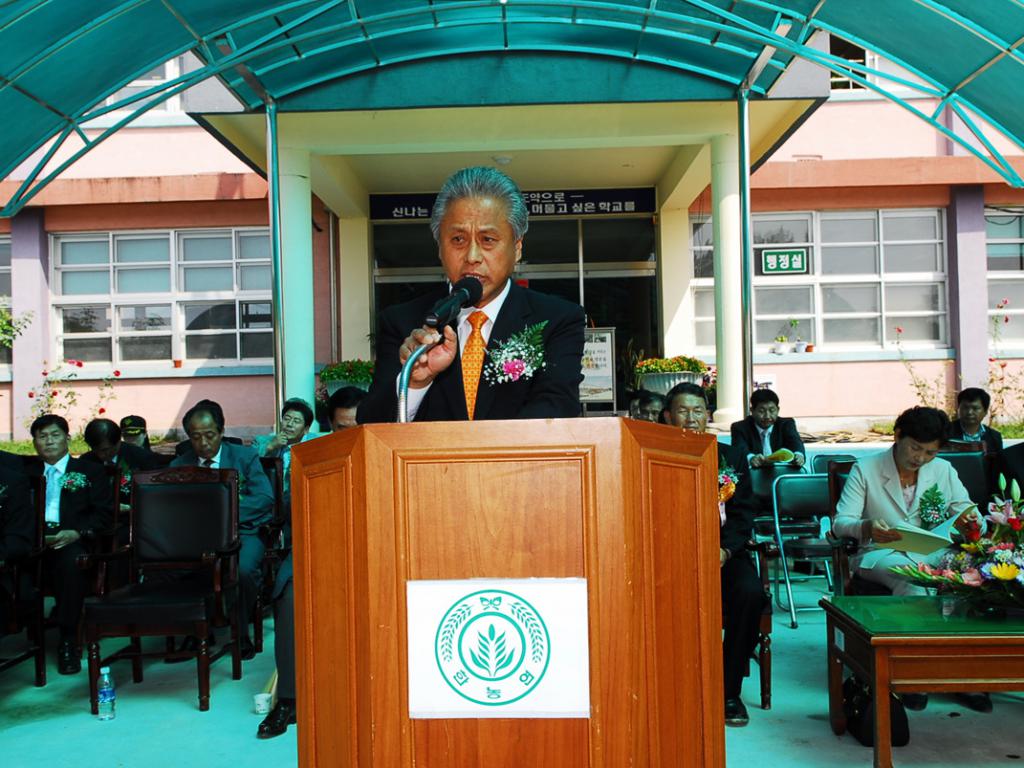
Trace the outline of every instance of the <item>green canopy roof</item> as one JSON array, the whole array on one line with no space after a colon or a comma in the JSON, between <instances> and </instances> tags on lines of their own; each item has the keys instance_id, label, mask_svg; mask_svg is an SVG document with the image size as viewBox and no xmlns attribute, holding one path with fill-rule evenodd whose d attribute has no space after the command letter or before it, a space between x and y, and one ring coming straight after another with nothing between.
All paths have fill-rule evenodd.
<instances>
[{"instance_id":1,"label":"green canopy roof","mask_svg":"<svg viewBox=\"0 0 1024 768\"><path fill-rule=\"evenodd\" d=\"M0 214L11 215L76 158L157 103L210 77L219 77L248 110L261 110L272 99L281 111L308 108L302 100L326 84L407 62L506 52L569 54L638 62L686 75L679 99L734 99L738 88L748 88L751 99L766 98L794 57L808 58L896 101L972 151L1011 184L1024 187L1024 182L994 147L985 131L997 130L1024 148L1024 101L1019 95L1024 78L1024 6L1017 0L630 0L616 2L509 0L13 0L0 8L0 112L7 118L0 139L0 179L31 157L33 170ZM892 60L913 74L910 80L831 56L811 43L811 36L822 29ZM204 66L115 104L104 104L110 96L157 65L192 50ZM86 137L82 125L112 111L119 119L97 136ZM967 138L952 131L943 117L948 107L975 133ZM47 166L60 145L70 139L79 145L67 160ZM938 99L938 107L923 113L908 94Z\"/></svg>"}]
</instances>

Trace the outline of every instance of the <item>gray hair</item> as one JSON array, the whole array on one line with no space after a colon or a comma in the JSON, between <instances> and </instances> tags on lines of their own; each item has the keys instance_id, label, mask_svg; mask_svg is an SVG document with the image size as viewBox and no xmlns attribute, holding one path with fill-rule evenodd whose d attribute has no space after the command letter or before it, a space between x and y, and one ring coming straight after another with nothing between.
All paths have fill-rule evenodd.
<instances>
[{"instance_id":1,"label":"gray hair","mask_svg":"<svg viewBox=\"0 0 1024 768\"><path fill-rule=\"evenodd\" d=\"M482 166L461 169L450 176L444 183L436 199L431 212L430 226L435 241L439 241L439 234L441 222L450 204L458 199L489 197L501 201L505 207L507 219L512 228L515 241L520 240L528 231L528 210L522 194L516 183L509 177L495 168Z\"/></svg>"}]
</instances>

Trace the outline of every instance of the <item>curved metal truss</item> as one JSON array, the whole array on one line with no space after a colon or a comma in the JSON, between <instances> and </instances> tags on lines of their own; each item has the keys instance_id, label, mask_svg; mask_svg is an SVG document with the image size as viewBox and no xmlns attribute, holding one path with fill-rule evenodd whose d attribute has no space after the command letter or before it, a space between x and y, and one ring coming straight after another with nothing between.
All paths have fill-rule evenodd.
<instances>
[{"instance_id":1,"label":"curved metal truss","mask_svg":"<svg viewBox=\"0 0 1024 768\"><path fill-rule=\"evenodd\" d=\"M991 0L982 4L959 1L960 11L932 0L777 0L635 0L626 3L571 0L292 0L288 2L220 0L136 0L82 4L75 0L22 0L0 14L0 51L35 22L35 38L19 43L25 54L13 65L0 54L0 105L8 89L8 120L35 118L40 128L30 141L0 148L1 178L29 160L32 168L0 211L1 216L13 216L50 182L86 153L160 103L211 77L218 77L251 112L331 81L404 62L477 53L557 51L646 62L697 75L718 85L727 99L743 90L753 99L764 98L795 56L816 63L901 106L971 153L1011 185L1024 187L1024 181L988 135L993 129L1024 148L1024 114L986 98L985 82L1024 75L1024 7L1016 0ZM899 65L913 79L822 52L810 39L819 30L841 37ZM165 61L192 50L203 66L113 103L105 103L118 90ZM83 77L80 89L42 87L45 76L94 55L115 59L117 76ZM870 14L881 11L930 21L949 34L946 40L918 40L897 36ZM940 77L928 62L968 41L973 52L951 77ZM64 32L39 33L48 22L56 31L60 11L71 3L94 8L79 24L66 23ZM125 46L124 27L148 19L161 22L149 31L145 46ZM92 137L84 132L90 122L114 112L115 121ZM948 125L948 111L960 118L972 135L963 136ZM990 19L1017 31L1009 37L997 33ZM921 109L921 98L936 101L935 109ZM1004 6L1007 13L994 15L992 6ZM849 13L855 4L863 13Z\"/></svg>"}]
</instances>

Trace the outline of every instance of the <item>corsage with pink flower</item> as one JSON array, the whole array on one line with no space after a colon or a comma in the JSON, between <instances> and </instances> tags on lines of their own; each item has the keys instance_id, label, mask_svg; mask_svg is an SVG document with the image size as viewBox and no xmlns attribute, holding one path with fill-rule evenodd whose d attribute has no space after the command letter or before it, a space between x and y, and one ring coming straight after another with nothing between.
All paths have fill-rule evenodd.
<instances>
[{"instance_id":1,"label":"corsage with pink flower","mask_svg":"<svg viewBox=\"0 0 1024 768\"><path fill-rule=\"evenodd\" d=\"M487 351L487 361L483 370L483 379L492 385L519 381L521 379L529 379L539 370L545 367L543 336L543 331L547 323L546 319L511 336L506 341L496 343L493 349Z\"/></svg>"}]
</instances>

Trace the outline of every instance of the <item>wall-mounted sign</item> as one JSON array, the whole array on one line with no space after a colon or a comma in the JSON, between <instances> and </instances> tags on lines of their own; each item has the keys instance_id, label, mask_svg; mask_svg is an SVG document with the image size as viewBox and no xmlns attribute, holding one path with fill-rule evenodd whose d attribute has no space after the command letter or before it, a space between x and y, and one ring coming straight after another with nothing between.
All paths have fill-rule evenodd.
<instances>
[{"instance_id":1,"label":"wall-mounted sign","mask_svg":"<svg viewBox=\"0 0 1024 768\"><path fill-rule=\"evenodd\" d=\"M602 402L615 403L615 369L614 364L615 328L586 328L585 333L585 342L582 363L582 371L584 379L580 386L580 400L585 403L595 403Z\"/></svg>"},{"instance_id":2,"label":"wall-mounted sign","mask_svg":"<svg viewBox=\"0 0 1024 768\"><path fill-rule=\"evenodd\" d=\"M619 189L561 190L529 191L523 193L531 216L614 215L638 213L653 213L655 209L655 192L653 188L626 188ZM428 219L437 194L429 193L409 194L380 194L370 195L370 218L376 220Z\"/></svg>"},{"instance_id":3,"label":"wall-mounted sign","mask_svg":"<svg viewBox=\"0 0 1024 768\"><path fill-rule=\"evenodd\" d=\"M791 248L787 249L762 249L761 254L762 273L766 275L775 274L804 274L808 272L807 252L805 248Z\"/></svg>"},{"instance_id":4,"label":"wall-mounted sign","mask_svg":"<svg viewBox=\"0 0 1024 768\"><path fill-rule=\"evenodd\" d=\"M537 579L486 579L407 582L407 603L409 714L411 718L493 718L528 717L587 718L590 712L587 589L586 579Z\"/></svg>"}]
</instances>

